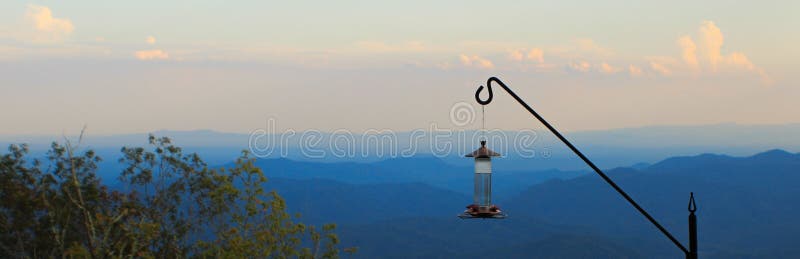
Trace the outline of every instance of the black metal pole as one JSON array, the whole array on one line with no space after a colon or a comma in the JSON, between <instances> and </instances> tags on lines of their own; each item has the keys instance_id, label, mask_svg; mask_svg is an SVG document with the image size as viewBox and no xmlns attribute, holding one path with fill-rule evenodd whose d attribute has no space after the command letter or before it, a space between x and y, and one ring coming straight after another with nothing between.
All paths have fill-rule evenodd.
<instances>
[{"instance_id":1,"label":"black metal pole","mask_svg":"<svg viewBox=\"0 0 800 259\"><path fill-rule=\"evenodd\" d=\"M689 253L687 253L687 259L698 259L697 231L697 222L696 224L697 219L695 214L696 208L696 204L692 193L690 193L690 199L688 207L690 214L688 218L689 226Z\"/></svg>"},{"instance_id":2,"label":"black metal pole","mask_svg":"<svg viewBox=\"0 0 800 259\"><path fill-rule=\"evenodd\" d=\"M480 99L480 94L485 86L480 86L475 94L476 101L482 105L487 105L493 100L492 82L496 82L539 121L544 125L559 139L566 145L588 165L606 182L622 196L641 214L645 217L668 238L682 251L686 254L687 258L690 258L690 251L683 245L670 233L615 183L599 168L584 155L559 132L543 118L501 81L497 77L492 77L487 80L488 98L484 101ZM691 221L692 214L689 219ZM696 259L696 251L695 256Z\"/></svg>"}]
</instances>

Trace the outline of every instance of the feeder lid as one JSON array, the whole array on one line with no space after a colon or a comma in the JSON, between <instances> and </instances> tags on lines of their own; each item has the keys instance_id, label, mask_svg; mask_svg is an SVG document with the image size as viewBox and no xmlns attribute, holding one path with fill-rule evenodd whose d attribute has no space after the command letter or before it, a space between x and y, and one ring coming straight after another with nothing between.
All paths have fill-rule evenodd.
<instances>
[{"instance_id":1,"label":"feeder lid","mask_svg":"<svg viewBox=\"0 0 800 259\"><path fill-rule=\"evenodd\" d=\"M481 147L471 153L465 155L465 157L488 158L491 157L501 156L502 155L498 153L491 150L486 147L486 142L487 141L483 140L481 142L480 140L481 146Z\"/></svg>"}]
</instances>

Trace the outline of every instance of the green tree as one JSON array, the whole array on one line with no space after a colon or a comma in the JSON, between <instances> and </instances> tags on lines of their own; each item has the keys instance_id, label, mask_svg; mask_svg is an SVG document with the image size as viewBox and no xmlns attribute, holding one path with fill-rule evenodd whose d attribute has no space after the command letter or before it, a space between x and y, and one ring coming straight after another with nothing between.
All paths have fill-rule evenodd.
<instances>
[{"instance_id":1,"label":"green tree","mask_svg":"<svg viewBox=\"0 0 800 259\"><path fill-rule=\"evenodd\" d=\"M50 257L105 258L137 257L160 258L212 257L217 258L259 258L266 257L337 258L341 252L333 224L324 225L321 229L294 222L296 218L289 215L285 202L277 193L264 191L267 180L260 168L254 166L255 159L245 151L232 168L211 168L196 154L185 154L167 138L149 137L150 150L140 147L125 147L121 149L123 156L119 161L125 167L119 175L121 186L112 190L101 183L97 175L99 158L89 149L77 155L76 148L68 140L64 146L53 142L44 162L26 159L29 152L26 145L13 145L0 158L0 258ZM356 250L348 247L345 252L352 253Z\"/></svg>"}]
</instances>

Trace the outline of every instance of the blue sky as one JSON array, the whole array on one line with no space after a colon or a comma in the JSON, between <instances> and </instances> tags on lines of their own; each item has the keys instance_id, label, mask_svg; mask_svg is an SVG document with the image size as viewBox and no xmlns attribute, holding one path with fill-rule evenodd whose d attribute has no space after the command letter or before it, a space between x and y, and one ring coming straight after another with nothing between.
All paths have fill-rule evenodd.
<instances>
[{"instance_id":1,"label":"blue sky","mask_svg":"<svg viewBox=\"0 0 800 259\"><path fill-rule=\"evenodd\" d=\"M701 124L732 122L747 124L800 123L795 113L800 92L796 61L800 58L799 5L796 1L700 1L434 1L346 1L324 2L300 1L273 3L266 1L139 1L119 2L97 1L0 2L0 90L5 98L0 105L0 115L5 121L0 134L55 134L78 131L85 123L93 133L110 134L172 129L176 130L209 129L246 133L263 126L268 117L277 119L279 128L362 131L370 128L404 130L427 127L432 123L448 125L450 107L461 101L471 102L474 89L492 75L501 77L546 116L567 130L603 129L652 125ZM500 96L487 110L487 126L508 129L536 127L510 98Z\"/></svg>"}]
</instances>

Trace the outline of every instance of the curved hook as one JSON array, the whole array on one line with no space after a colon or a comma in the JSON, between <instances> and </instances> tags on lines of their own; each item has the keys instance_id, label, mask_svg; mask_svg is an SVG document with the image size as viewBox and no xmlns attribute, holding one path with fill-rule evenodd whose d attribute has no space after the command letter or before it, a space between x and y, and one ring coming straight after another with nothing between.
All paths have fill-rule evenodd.
<instances>
[{"instance_id":1,"label":"curved hook","mask_svg":"<svg viewBox=\"0 0 800 259\"><path fill-rule=\"evenodd\" d=\"M697 209L695 201L693 194L693 192L690 192L690 199L688 207L688 211L692 213L694 213Z\"/></svg>"},{"instance_id":2,"label":"curved hook","mask_svg":"<svg viewBox=\"0 0 800 259\"><path fill-rule=\"evenodd\" d=\"M490 103L491 102L493 98L492 83L493 81L497 81L499 84L503 85L503 84L498 78L494 77L490 77L487 81L488 97L485 101L480 99L480 95L481 91L485 88L481 85L477 90L475 94L475 98L478 103L482 105L486 105Z\"/></svg>"}]
</instances>

